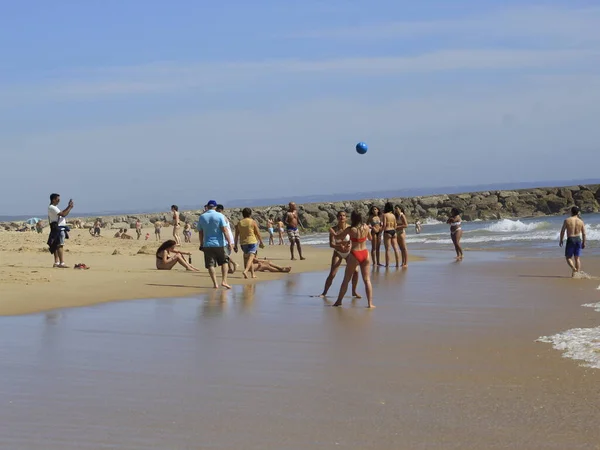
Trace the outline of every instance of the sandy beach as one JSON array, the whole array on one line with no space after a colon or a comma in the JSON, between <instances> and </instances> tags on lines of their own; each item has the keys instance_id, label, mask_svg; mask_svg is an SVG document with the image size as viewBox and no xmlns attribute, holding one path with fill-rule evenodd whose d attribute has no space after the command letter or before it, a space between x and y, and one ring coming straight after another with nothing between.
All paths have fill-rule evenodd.
<instances>
[{"instance_id":1,"label":"sandy beach","mask_svg":"<svg viewBox=\"0 0 600 450\"><path fill-rule=\"evenodd\" d=\"M89 264L90 270L54 269L45 245L46 234L7 232L0 234L0 289L0 322L0 398L1 448L37 450L72 450L84 448L155 449L362 449L598 449L600 410L595 400L600 394L600 372L537 339L580 327L598 328L600 313L581 305L599 303L598 278L573 280L558 250L513 251L468 251L464 262L454 262L452 250L416 250L408 270L375 268L372 275L376 310L367 310L365 300L344 299L343 308L331 308L342 276L335 280L329 299L317 299L327 273L331 252L325 248L305 246L306 261L289 261L288 245L267 247L260 255L293 268L291 275L259 274L259 282L244 280L239 272L232 276L233 290L212 290L206 272L158 271L153 267L156 242L91 237L86 230L74 230L67 244L67 262ZM600 257L591 255L583 260L586 272L600 275ZM182 247L193 252L193 263L202 267L202 254L194 243Z\"/></svg>"},{"instance_id":2,"label":"sandy beach","mask_svg":"<svg viewBox=\"0 0 600 450\"><path fill-rule=\"evenodd\" d=\"M208 274L204 268L203 255L198 249L198 238L195 234L191 243L182 245L182 250L192 252L192 263L202 271L198 273L187 272L180 265L170 271L156 271L154 255L159 243L154 241L153 230L143 230L152 233L152 240L127 240L112 238L116 230L103 230L104 236L97 238L92 237L87 230L80 229L72 230L66 244L65 259L71 269L56 269L52 267L53 260L46 244L47 230L43 234L34 233L0 232L0 286L2 293L0 304L0 315L26 314L43 310L81 306L110 301L146 298L180 297L200 294L212 288ZM290 261L289 247L286 240L286 246L267 246L258 256L265 257L281 266L291 266L294 273L299 272L323 270L329 267L331 250L309 246L305 247L306 261ZM240 270L228 278L232 284L246 284L252 282L244 279ZM258 273L259 280L273 280L282 275L269 273ZM90 270L76 270L71 267L78 263L86 263ZM238 265L242 263L242 253L233 256ZM164 229L164 240L170 238L169 229ZM129 233L136 235L133 229Z\"/></svg>"},{"instance_id":3,"label":"sandy beach","mask_svg":"<svg viewBox=\"0 0 600 450\"><path fill-rule=\"evenodd\" d=\"M568 279L562 259L519 258L497 252L471 252L461 264L451 262L451 252L425 252L426 260L412 263L408 270L374 270L376 311L365 310L363 301L345 300L343 309L327 307L332 301L311 297L322 285L325 272L296 273L279 280L238 286L191 297L118 302L0 319L0 371L1 424L0 448L66 450L86 448L153 449L355 449L597 449L600 441L599 417L600 371L584 367L537 338L574 327L599 326L600 313L580 305L599 300L598 281ZM598 259L587 260L588 272L600 273ZM141 281L147 277L141 268L130 276Z\"/></svg>"}]
</instances>

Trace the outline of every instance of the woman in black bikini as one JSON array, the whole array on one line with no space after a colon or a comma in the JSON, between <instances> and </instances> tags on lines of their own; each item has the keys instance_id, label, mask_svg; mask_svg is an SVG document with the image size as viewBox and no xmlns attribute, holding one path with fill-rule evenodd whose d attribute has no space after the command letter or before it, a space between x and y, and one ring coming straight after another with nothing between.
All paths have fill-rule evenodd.
<instances>
[{"instance_id":1,"label":"woman in black bikini","mask_svg":"<svg viewBox=\"0 0 600 450\"><path fill-rule=\"evenodd\" d=\"M463 258L463 251L460 245L460 240L462 236L461 222L460 211L456 208L452 208L450 215L446 223L450 225L451 238L457 255L455 259L460 262Z\"/></svg>"},{"instance_id":2,"label":"woman in black bikini","mask_svg":"<svg viewBox=\"0 0 600 450\"><path fill-rule=\"evenodd\" d=\"M382 232L382 228L381 211L377 206L374 205L370 207L367 223L370 227L371 231L371 248L372 246L371 254L372 264L374 265L383 266L380 262L380 252Z\"/></svg>"},{"instance_id":3,"label":"woman in black bikini","mask_svg":"<svg viewBox=\"0 0 600 450\"><path fill-rule=\"evenodd\" d=\"M170 270L178 263L185 267L189 271L199 271L199 270L187 262L183 256L184 255L191 256L191 253L179 251L175 249L177 244L175 240L168 240L159 247L156 253L156 266L158 270Z\"/></svg>"},{"instance_id":4,"label":"woman in black bikini","mask_svg":"<svg viewBox=\"0 0 600 450\"><path fill-rule=\"evenodd\" d=\"M402 261L401 268L407 268L408 258L408 252L406 242L406 230L408 227L408 222L406 218L404 208L398 205L394 207L395 216L397 221L397 237L399 248L401 253Z\"/></svg>"},{"instance_id":5,"label":"woman in black bikini","mask_svg":"<svg viewBox=\"0 0 600 450\"><path fill-rule=\"evenodd\" d=\"M397 222L394 213L394 209L392 203L388 202L384 206L383 223L384 237L385 259L385 266L389 268L389 250L391 245L394 251L396 264L396 267L399 267L399 251L396 233Z\"/></svg>"}]
</instances>

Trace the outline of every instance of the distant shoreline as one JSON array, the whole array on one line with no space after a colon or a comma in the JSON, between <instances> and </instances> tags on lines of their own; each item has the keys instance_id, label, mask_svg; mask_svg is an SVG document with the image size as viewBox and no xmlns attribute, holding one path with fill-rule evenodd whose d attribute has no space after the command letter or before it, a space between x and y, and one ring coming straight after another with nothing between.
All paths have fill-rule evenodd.
<instances>
[{"instance_id":1,"label":"distant shoreline","mask_svg":"<svg viewBox=\"0 0 600 450\"><path fill-rule=\"evenodd\" d=\"M411 197L379 198L312 203L298 203L301 220L308 231L326 231L335 220L338 211L343 210L348 211L357 210L366 216L371 205L375 205L381 208L388 202L401 206L410 222L414 222L417 218L421 220L430 219L445 221L452 208L458 208L464 221L480 220L499 220L507 218L520 218L550 216L566 214L573 205L578 205L583 213L595 213L600 211L600 184L593 184L509 190L493 190ZM168 224L172 217L167 211L158 213L137 213L106 215L73 215L68 218L70 223L81 222L82 226L90 228L92 220L99 216L109 228L133 228L138 218L145 227L158 221ZM282 219L287 209L287 204L276 204L264 207L253 207L253 216L263 228L271 215L275 219ZM185 210L180 208L182 220L195 224L202 209ZM2 228L9 231L18 229L23 226L23 220L0 222ZM226 213L234 223L241 218L241 208L230 208L226 206Z\"/></svg>"}]
</instances>

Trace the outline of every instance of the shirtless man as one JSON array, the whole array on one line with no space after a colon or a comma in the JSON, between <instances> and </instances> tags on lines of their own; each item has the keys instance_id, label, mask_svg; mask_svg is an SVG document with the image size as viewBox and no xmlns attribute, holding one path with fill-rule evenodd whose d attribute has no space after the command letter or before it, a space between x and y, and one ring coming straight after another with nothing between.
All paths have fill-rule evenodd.
<instances>
[{"instance_id":1,"label":"shirtless man","mask_svg":"<svg viewBox=\"0 0 600 450\"><path fill-rule=\"evenodd\" d=\"M299 230L298 231L298 226L304 228L300 222L298 214L296 204L293 202L289 202L289 209L286 215L285 220L287 232L290 243L291 260L295 260L294 251L294 247L296 244L298 251L301 260L306 260L302 255Z\"/></svg>"},{"instance_id":2,"label":"shirtless man","mask_svg":"<svg viewBox=\"0 0 600 450\"><path fill-rule=\"evenodd\" d=\"M142 234L142 225L139 219L137 219L135 224L135 228L137 236L137 240L139 240Z\"/></svg>"},{"instance_id":3,"label":"shirtless man","mask_svg":"<svg viewBox=\"0 0 600 450\"><path fill-rule=\"evenodd\" d=\"M173 237L176 242L176 245L179 246L181 245L181 240L179 235L180 225L180 216L178 210L178 206L176 205L172 205L171 208L173 215L172 223L173 227Z\"/></svg>"},{"instance_id":4,"label":"shirtless man","mask_svg":"<svg viewBox=\"0 0 600 450\"><path fill-rule=\"evenodd\" d=\"M585 249L585 245L586 235L584 222L579 216L580 209L576 206L571 207L571 216L564 221L560 234L560 239L559 246L563 247L564 234L567 233L567 238L565 250L565 257L568 264L572 271L572 277L581 270L580 254L582 249Z\"/></svg>"}]
</instances>

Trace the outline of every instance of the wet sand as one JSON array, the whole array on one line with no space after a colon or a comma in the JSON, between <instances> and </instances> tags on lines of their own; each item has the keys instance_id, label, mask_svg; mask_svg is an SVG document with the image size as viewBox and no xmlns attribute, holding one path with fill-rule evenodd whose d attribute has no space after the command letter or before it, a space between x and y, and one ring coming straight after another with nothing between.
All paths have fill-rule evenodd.
<instances>
[{"instance_id":1,"label":"wet sand","mask_svg":"<svg viewBox=\"0 0 600 450\"><path fill-rule=\"evenodd\" d=\"M451 252L429 252L427 261L412 263L408 270L377 270L374 276L376 310L366 310L366 302L346 300L342 308L329 308L324 300L309 297L321 290L325 273L294 274L284 279L191 297L111 303L26 316L0 318L0 448L39 450L101 449L322 449L597 449L600 439L598 396L600 392L600 370L585 368L536 338L572 327L599 326L600 314L580 304L600 301L599 281L566 279L562 260L537 261L505 258L496 252L469 253L464 263L451 263ZM590 274L600 266L597 260L587 262ZM331 293L340 285L337 278Z\"/></svg>"}]
</instances>

